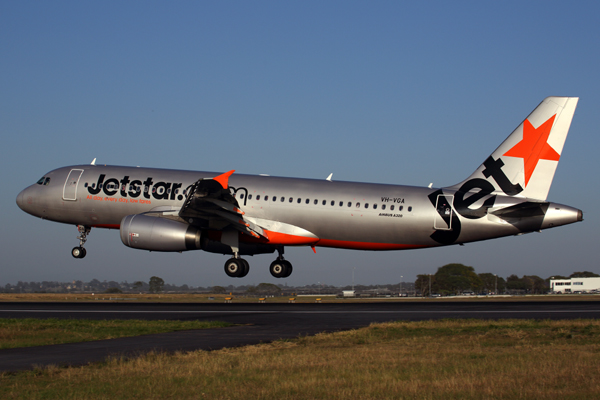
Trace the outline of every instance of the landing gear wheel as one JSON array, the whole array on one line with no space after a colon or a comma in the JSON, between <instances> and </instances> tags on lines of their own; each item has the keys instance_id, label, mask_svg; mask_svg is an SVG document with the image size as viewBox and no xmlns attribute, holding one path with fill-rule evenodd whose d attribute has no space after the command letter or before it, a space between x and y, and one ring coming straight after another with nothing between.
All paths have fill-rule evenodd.
<instances>
[{"instance_id":1,"label":"landing gear wheel","mask_svg":"<svg viewBox=\"0 0 600 400\"><path fill-rule=\"evenodd\" d=\"M286 275L283 277L289 277L291 274L293 270L292 264L288 261L287 260L283 260L283 264L284 262L286 266Z\"/></svg>"},{"instance_id":2,"label":"landing gear wheel","mask_svg":"<svg viewBox=\"0 0 600 400\"><path fill-rule=\"evenodd\" d=\"M240 278L245 277L249 272L249 264L247 260L243 259L237 259L243 262L244 269L241 275L239 275Z\"/></svg>"},{"instance_id":3,"label":"landing gear wheel","mask_svg":"<svg viewBox=\"0 0 600 400\"><path fill-rule=\"evenodd\" d=\"M224 268L226 273L229 277L242 277L245 271L247 274L245 265L244 260L240 259L232 258L226 261Z\"/></svg>"},{"instance_id":4,"label":"landing gear wheel","mask_svg":"<svg viewBox=\"0 0 600 400\"><path fill-rule=\"evenodd\" d=\"M285 260L278 260L273 261L270 265L269 269L272 276L278 278L284 278L289 276L292 272L292 266L290 262Z\"/></svg>"},{"instance_id":5,"label":"landing gear wheel","mask_svg":"<svg viewBox=\"0 0 600 400\"><path fill-rule=\"evenodd\" d=\"M75 258L76 258L80 259L85 257L87 252L86 253L86 249L80 246L78 247L74 247L71 252L72 256Z\"/></svg>"}]
</instances>

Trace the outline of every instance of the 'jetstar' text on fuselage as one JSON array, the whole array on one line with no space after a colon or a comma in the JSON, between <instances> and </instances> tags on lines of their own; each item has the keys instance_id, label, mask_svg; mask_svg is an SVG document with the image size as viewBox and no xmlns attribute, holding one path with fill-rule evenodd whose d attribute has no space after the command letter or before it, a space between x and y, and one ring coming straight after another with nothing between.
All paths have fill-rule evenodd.
<instances>
[{"instance_id":1,"label":"'jetstar' text on fuselage","mask_svg":"<svg viewBox=\"0 0 600 400\"><path fill-rule=\"evenodd\" d=\"M90 194L97 195L101 191L107 196L113 196L120 192L121 197L129 197L136 198L142 195L147 199L153 198L159 200L183 200L183 195L178 192L183 184L179 183L163 182L161 181L154 183L152 176L143 181L139 180L130 180L130 176L124 176L120 181L116 178L110 178L105 181L106 175L101 173L96 184L88 185L87 189Z\"/></svg>"}]
</instances>

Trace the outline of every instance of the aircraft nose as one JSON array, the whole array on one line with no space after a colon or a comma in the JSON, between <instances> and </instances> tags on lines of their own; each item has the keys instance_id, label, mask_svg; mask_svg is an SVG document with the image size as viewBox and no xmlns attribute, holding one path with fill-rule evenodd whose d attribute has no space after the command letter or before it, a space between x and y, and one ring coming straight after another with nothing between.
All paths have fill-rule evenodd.
<instances>
[{"instance_id":1,"label":"aircraft nose","mask_svg":"<svg viewBox=\"0 0 600 400\"><path fill-rule=\"evenodd\" d=\"M31 192L30 187L28 187L20 192L17 197L16 202L20 209L28 213L31 213L31 208L34 202L34 197L33 197Z\"/></svg>"},{"instance_id":2,"label":"aircraft nose","mask_svg":"<svg viewBox=\"0 0 600 400\"><path fill-rule=\"evenodd\" d=\"M18 195L16 199L16 202L19 208L23 210L23 205L24 205L23 201L24 193L25 189L18 194Z\"/></svg>"}]
</instances>

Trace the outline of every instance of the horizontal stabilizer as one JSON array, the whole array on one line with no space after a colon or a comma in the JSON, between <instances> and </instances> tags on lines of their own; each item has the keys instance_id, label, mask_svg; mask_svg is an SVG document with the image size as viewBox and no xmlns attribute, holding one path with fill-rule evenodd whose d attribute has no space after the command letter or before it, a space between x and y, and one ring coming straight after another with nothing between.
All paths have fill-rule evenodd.
<instances>
[{"instance_id":1,"label":"horizontal stabilizer","mask_svg":"<svg viewBox=\"0 0 600 400\"><path fill-rule=\"evenodd\" d=\"M525 202L518 204L504 208L492 212L490 213L503 219L524 218L538 216L544 216L548 208L549 203L545 202Z\"/></svg>"}]
</instances>

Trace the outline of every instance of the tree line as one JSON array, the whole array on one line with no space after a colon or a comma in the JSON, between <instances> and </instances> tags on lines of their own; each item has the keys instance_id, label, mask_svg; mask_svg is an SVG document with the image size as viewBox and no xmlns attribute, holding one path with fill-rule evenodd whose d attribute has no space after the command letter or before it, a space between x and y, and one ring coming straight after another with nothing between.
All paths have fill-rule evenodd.
<instances>
[{"instance_id":1,"label":"tree line","mask_svg":"<svg viewBox=\"0 0 600 400\"><path fill-rule=\"evenodd\" d=\"M557 275L544 279L535 275L525 275L520 278L514 273L505 279L493 273L476 273L473 267L453 263L438 268L436 274L418 274L415 283L415 290L423 296L427 296L431 294L450 295L456 295L465 293L486 294L492 293L497 294L503 293L516 294L540 294L548 292L550 279L565 279L583 277L600 277L600 275L589 271L575 272L568 277Z\"/></svg>"}]
</instances>

